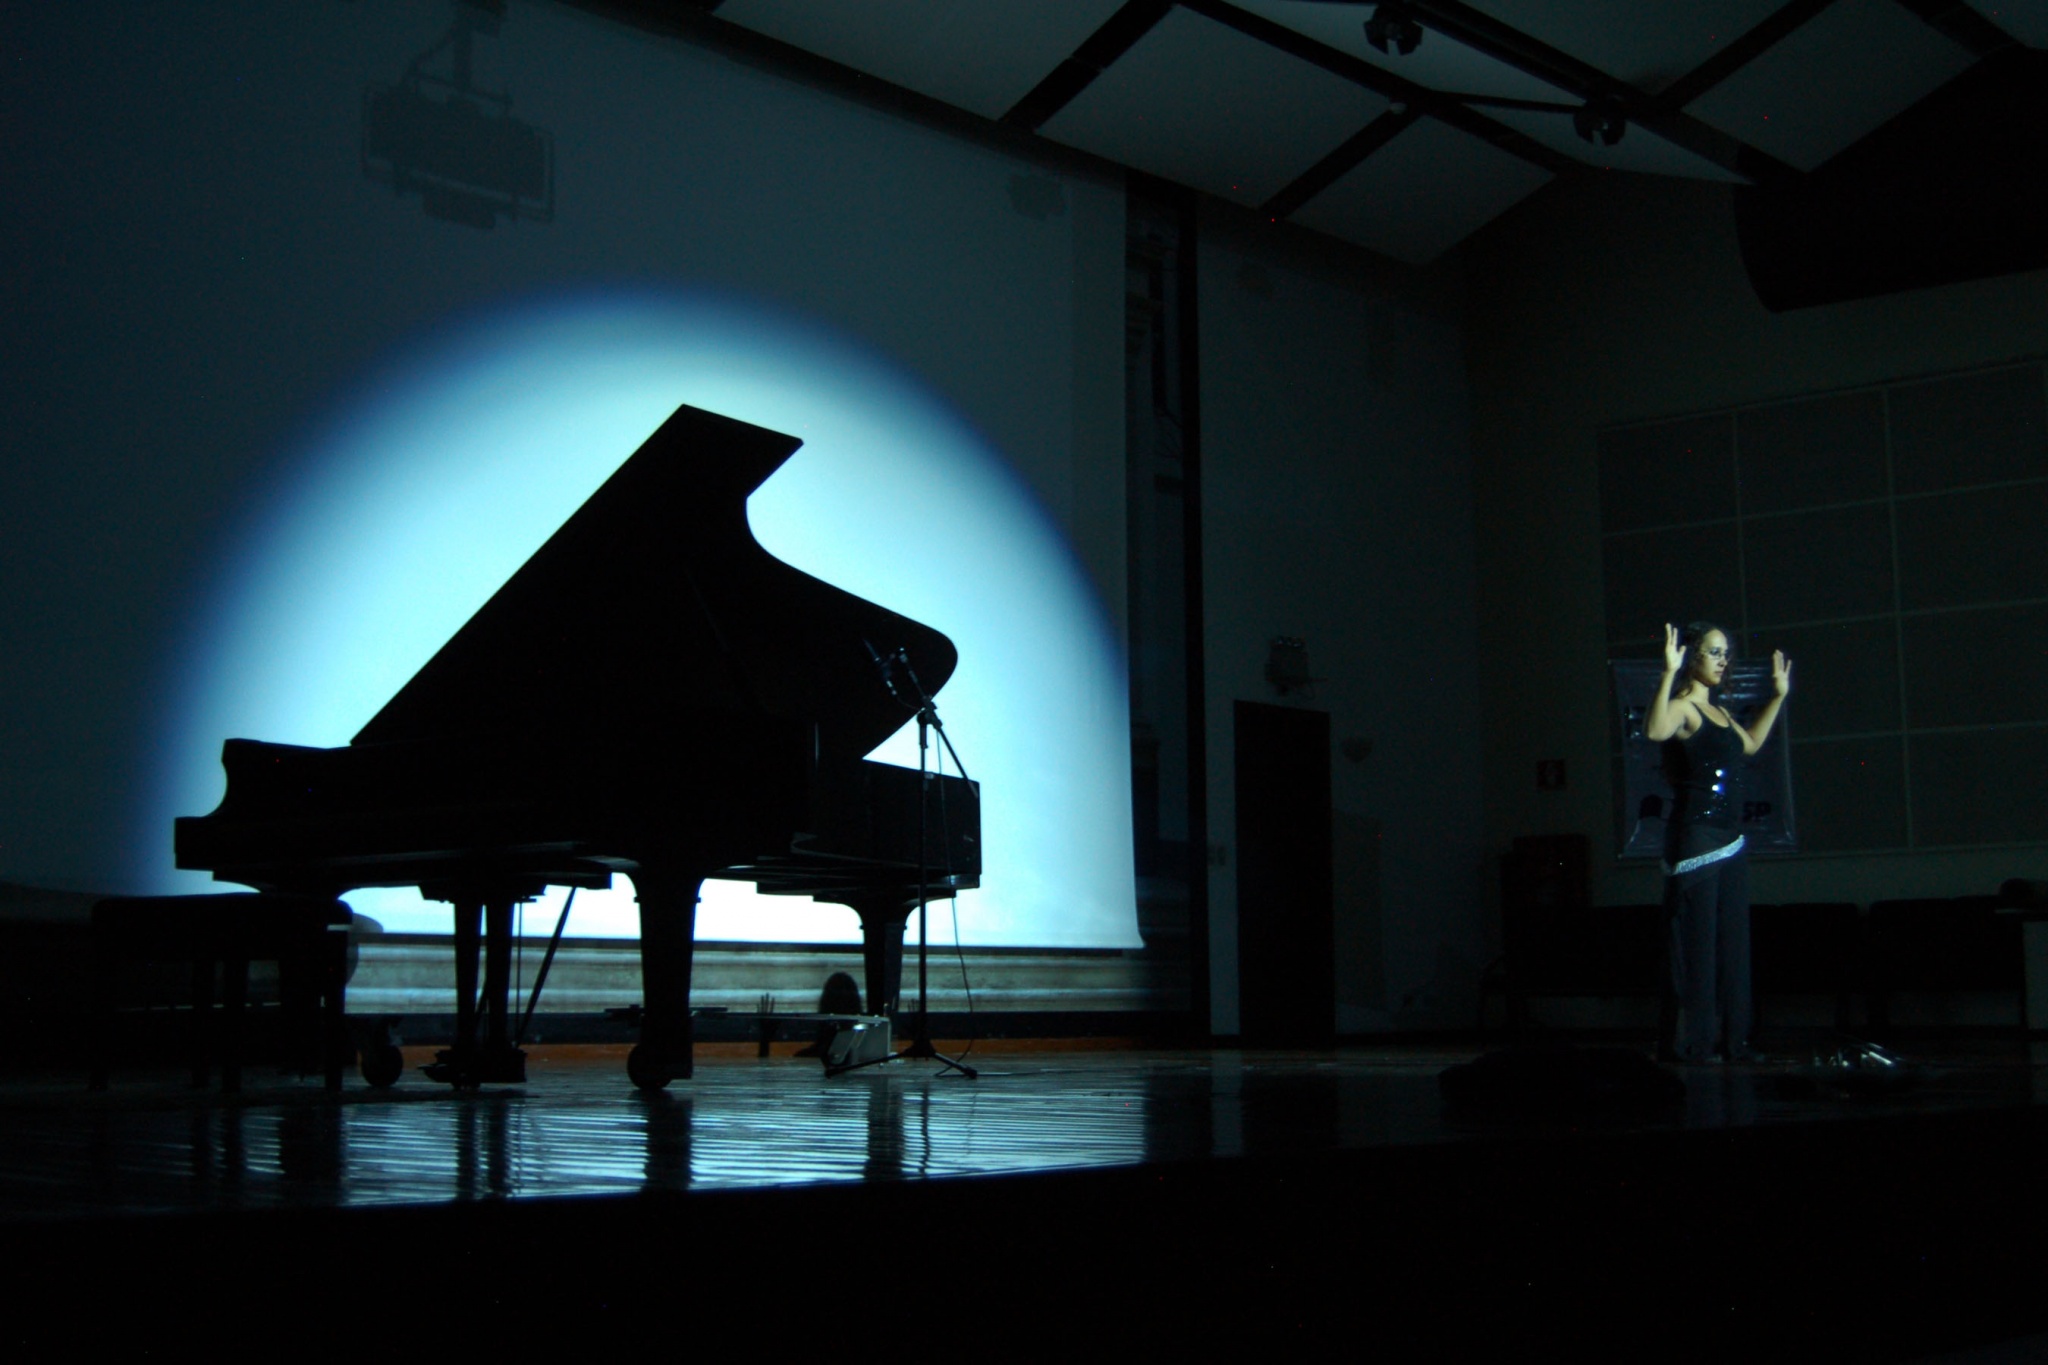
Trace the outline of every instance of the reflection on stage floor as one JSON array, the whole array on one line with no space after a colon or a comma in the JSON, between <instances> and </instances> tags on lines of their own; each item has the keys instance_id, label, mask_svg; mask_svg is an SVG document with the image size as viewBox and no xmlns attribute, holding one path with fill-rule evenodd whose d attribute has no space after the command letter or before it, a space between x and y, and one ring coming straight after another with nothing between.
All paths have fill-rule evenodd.
<instances>
[{"instance_id":1,"label":"reflection on stage floor","mask_svg":"<svg viewBox=\"0 0 2048 1365\"><path fill-rule=\"evenodd\" d=\"M1689 1068L1684 1104L1649 1113L1478 1123L1445 1112L1436 1075L1477 1050L1410 1046L1310 1052L1031 1050L977 1054L979 1081L943 1074L926 1061L827 1078L814 1062L709 1055L693 1080L645 1097L628 1086L616 1048L537 1048L527 1086L458 1093L411 1075L390 1091L354 1082L339 1098L323 1094L316 1079L252 1076L240 1096L188 1090L176 1072L118 1075L110 1091L92 1095L72 1076L0 1083L0 1219L15 1221L105 1215L241 1210L339 1208L923 1180L1463 1142L1566 1131L1621 1133L1766 1126L2029 1105L2038 1078L2019 1044L1985 1044L1918 1062L1918 1085L1892 1098L1799 1094L1788 1067Z\"/></svg>"}]
</instances>

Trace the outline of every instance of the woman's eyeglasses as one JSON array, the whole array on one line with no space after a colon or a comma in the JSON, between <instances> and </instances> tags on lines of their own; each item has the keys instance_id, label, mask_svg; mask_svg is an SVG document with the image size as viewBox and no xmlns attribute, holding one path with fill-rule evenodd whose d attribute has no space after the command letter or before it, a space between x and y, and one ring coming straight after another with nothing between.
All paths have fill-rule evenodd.
<instances>
[{"instance_id":1,"label":"woman's eyeglasses","mask_svg":"<svg viewBox=\"0 0 2048 1365\"><path fill-rule=\"evenodd\" d=\"M1731 651L1724 647L1706 649L1702 651L1703 656L1714 661L1726 661L1731 655Z\"/></svg>"}]
</instances>

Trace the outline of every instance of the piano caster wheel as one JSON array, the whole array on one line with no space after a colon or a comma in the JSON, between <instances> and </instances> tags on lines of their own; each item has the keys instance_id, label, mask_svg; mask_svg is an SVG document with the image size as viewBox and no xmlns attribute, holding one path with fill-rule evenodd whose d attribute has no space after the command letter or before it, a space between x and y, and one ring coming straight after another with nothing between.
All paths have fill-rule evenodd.
<instances>
[{"instance_id":1,"label":"piano caster wheel","mask_svg":"<svg viewBox=\"0 0 2048 1365\"><path fill-rule=\"evenodd\" d=\"M363 1051L360 1068L365 1083L375 1088L389 1088L400 1079L404 1068L403 1054L397 1046L386 1043L367 1048Z\"/></svg>"},{"instance_id":2,"label":"piano caster wheel","mask_svg":"<svg viewBox=\"0 0 2048 1365\"><path fill-rule=\"evenodd\" d=\"M629 1052L627 1060L627 1070L630 1081L637 1088L644 1091L659 1091L665 1089L673 1077L673 1067L664 1059L659 1059L644 1045L635 1045Z\"/></svg>"}]
</instances>

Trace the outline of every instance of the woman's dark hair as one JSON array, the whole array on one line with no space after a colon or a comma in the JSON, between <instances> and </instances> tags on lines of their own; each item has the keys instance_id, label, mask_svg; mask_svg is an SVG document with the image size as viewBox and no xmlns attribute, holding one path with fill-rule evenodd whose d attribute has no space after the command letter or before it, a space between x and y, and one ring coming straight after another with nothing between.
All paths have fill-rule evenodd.
<instances>
[{"instance_id":1,"label":"woman's dark hair","mask_svg":"<svg viewBox=\"0 0 2048 1365\"><path fill-rule=\"evenodd\" d=\"M1682 677L1687 687L1694 681L1699 681L1696 672L1701 657L1700 650L1701 643L1709 633L1720 632L1728 643L1731 662L1733 655L1733 636L1724 628L1710 621L1695 621L1686 625L1680 633L1679 644L1686 651Z\"/></svg>"}]
</instances>

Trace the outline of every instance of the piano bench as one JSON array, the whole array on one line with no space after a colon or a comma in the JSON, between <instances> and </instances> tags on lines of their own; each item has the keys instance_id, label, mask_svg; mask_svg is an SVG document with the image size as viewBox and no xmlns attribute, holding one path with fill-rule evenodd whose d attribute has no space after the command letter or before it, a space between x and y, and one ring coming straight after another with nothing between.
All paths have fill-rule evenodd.
<instances>
[{"instance_id":1,"label":"piano bench","mask_svg":"<svg viewBox=\"0 0 2048 1365\"><path fill-rule=\"evenodd\" d=\"M93 910L94 989L90 1086L97 1090L106 1088L113 1049L119 978L123 964L188 964L192 974L192 1085L206 1087L211 1057L218 1053L223 1091L240 1090L250 961L276 961L288 1048L315 1053L329 1091L341 1089L342 1069L352 1053L344 1017L351 913L346 903L324 896L250 892L207 895L111 898L98 901ZM224 1008L217 1018L213 999L216 968L220 973Z\"/></svg>"}]
</instances>

